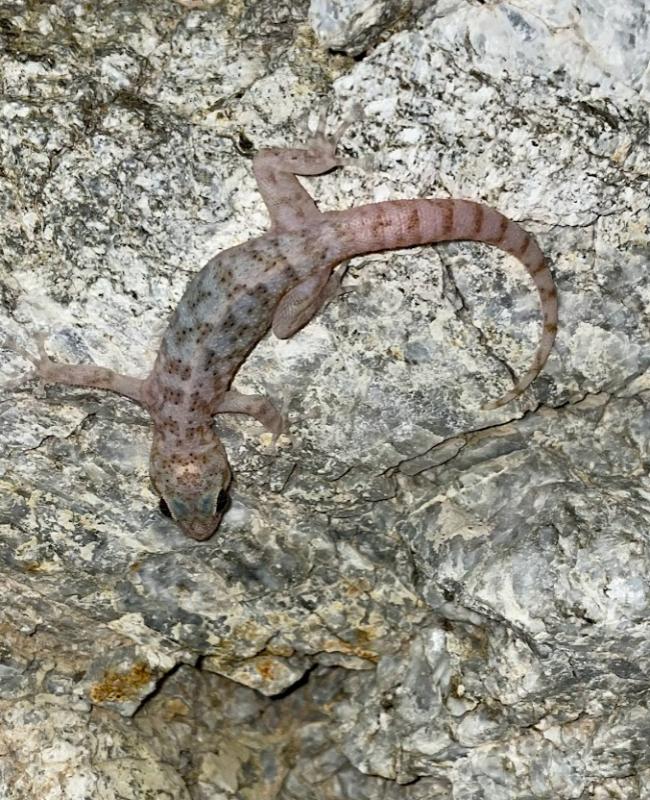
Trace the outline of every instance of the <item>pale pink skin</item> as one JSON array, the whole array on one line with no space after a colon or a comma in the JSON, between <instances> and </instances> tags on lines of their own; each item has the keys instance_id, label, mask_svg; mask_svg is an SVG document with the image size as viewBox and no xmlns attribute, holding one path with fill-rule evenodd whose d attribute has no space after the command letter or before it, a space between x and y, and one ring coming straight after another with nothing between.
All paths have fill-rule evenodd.
<instances>
[{"instance_id":1,"label":"pale pink skin","mask_svg":"<svg viewBox=\"0 0 650 800\"><path fill-rule=\"evenodd\" d=\"M128 377L97 366L60 364L48 359L41 340L39 358L32 357L38 376L49 382L106 389L126 396L142 405L151 415L153 427L150 473L154 486L183 532L192 539L205 540L215 532L224 513L231 474L225 450L211 423L217 413L241 413L255 417L277 436L284 427L281 416L267 397L242 395L229 386L251 351L271 327L278 338L288 338L305 325L336 293L340 280L334 268L355 255L451 240L473 240L494 245L516 257L525 267L538 289L543 319L542 337L530 368L507 394L485 407L497 408L521 394L542 370L554 342L558 321L557 294L552 275L534 238L519 226L488 206L465 200L398 200L366 205L344 211L321 213L295 175L317 176L342 164L335 154L336 138L325 137L322 127L304 149L272 149L259 151L252 167L273 224L265 235L219 253L192 279L170 320L152 370L145 379Z\"/></svg>"}]
</instances>

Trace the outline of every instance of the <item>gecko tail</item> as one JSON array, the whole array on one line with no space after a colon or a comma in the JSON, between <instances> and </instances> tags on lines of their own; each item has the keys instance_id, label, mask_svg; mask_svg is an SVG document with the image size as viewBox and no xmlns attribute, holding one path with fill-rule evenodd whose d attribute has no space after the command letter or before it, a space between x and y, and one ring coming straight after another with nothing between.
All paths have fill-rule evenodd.
<instances>
[{"instance_id":1,"label":"gecko tail","mask_svg":"<svg viewBox=\"0 0 650 800\"><path fill-rule=\"evenodd\" d=\"M539 346L535 354L531 367L517 381L513 387L498 398L494 400L488 401L481 406L482 410L492 410L505 405L520 396L533 382L538 376L543 369L553 347L555 340L557 328L557 322L553 323L545 322Z\"/></svg>"},{"instance_id":2,"label":"gecko tail","mask_svg":"<svg viewBox=\"0 0 650 800\"><path fill-rule=\"evenodd\" d=\"M347 229L353 232L351 251L346 256L445 241L477 241L494 246L513 256L522 263L535 285L538 293L542 315L542 331L538 347L531 366L512 389L499 398L484 405L484 409L498 408L519 396L534 380L544 367L553 346L558 326L558 307L557 292L552 274L534 237L516 223L494 209L474 201L449 199L418 199L381 202L355 208L353 214L344 211L332 214L343 222L342 235ZM344 234L341 241L347 241Z\"/></svg>"},{"instance_id":3,"label":"gecko tail","mask_svg":"<svg viewBox=\"0 0 650 800\"><path fill-rule=\"evenodd\" d=\"M481 410L487 411L496 409L505 405L520 396L533 381L539 373L531 370L510 390L497 399L483 403L481 406Z\"/></svg>"},{"instance_id":4,"label":"gecko tail","mask_svg":"<svg viewBox=\"0 0 650 800\"><path fill-rule=\"evenodd\" d=\"M524 392L538 376L544 365L552 348L554 337L547 343L542 343L535 356L533 365L516 383L514 387L495 400L487 401L481 406L482 410L492 410L504 406L524 393Z\"/></svg>"}]
</instances>

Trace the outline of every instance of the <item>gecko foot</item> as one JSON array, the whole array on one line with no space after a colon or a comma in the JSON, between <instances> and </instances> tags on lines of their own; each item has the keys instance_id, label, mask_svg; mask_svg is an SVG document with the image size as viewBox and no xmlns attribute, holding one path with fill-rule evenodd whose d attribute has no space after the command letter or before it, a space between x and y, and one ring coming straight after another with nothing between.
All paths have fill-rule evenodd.
<instances>
[{"instance_id":1,"label":"gecko foot","mask_svg":"<svg viewBox=\"0 0 650 800\"><path fill-rule=\"evenodd\" d=\"M289 429L289 421L288 414L291 401L293 397L292 393L284 392L282 397L282 401L278 413L278 427L274 430L271 443L273 447L276 447L280 436L284 436L290 444L291 440Z\"/></svg>"},{"instance_id":2,"label":"gecko foot","mask_svg":"<svg viewBox=\"0 0 650 800\"><path fill-rule=\"evenodd\" d=\"M48 373L48 367L54 364L47 354L45 347L47 336L44 332L40 331L34 334L34 342L36 346L38 355L35 355L20 345L14 335L6 335L0 343L0 347L6 349L15 353L31 363L34 368L20 378L14 385L18 385L32 378L46 377Z\"/></svg>"},{"instance_id":3,"label":"gecko foot","mask_svg":"<svg viewBox=\"0 0 650 800\"><path fill-rule=\"evenodd\" d=\"M325 160L331 163L331 167L357 165L366 168L366 159L343 158L336 155L336 150L345 132L356 122L363 118L363 111L360 104L355 104L344 116L339 124L332 133L328 133L328 119L330 115L328 105L324 104L319 111L315 130L310 132L309 127L305 125L307 135L304 147L313 159Z\"/></svg>"},{"instance_id":4,"label":"gecko foot","mask_svg":"<svg viewBox=\"0 0 650 800\"><path fill-rule=\"evenodd\" d=\"M106 390L120 394L146 407L146 399L143 394L144 380L119 374L110 369L90 364L71 364L57 362L50 358L45 349L47 334L38 331L34 336L38 356L18 344L13 336L6 336L0 346L13 351L33 364L33 370L25 376L23 380L36 377L47 383Z\"/></svg>"},{"instance_id":5,"label":"gecko foot","mask_svg":"<svg viewBox=\"0 0 650 800\"><path fill-rule=\"evenodd\" d=\"M285 430L286 425L284 416L266 395L249 395L243 394L231 388L223 397L215 410L214 414L233 413L251 416L259 422L272 434L274 443Z\"/></svg>"},{"instance_id":6,"label":"gecko foot","mask_svg":"<svg viewBox=\"0 0 650 800\"><path fill-rule=\"evenodd\" d=\"M262 436L260 440L266 451L273 456L277 456L281 450L293 445L289 429L288 412L292 395L284 395L281 404L278 408L273 427L267 426L267 430Z\"/></svg>"}]
</instances>

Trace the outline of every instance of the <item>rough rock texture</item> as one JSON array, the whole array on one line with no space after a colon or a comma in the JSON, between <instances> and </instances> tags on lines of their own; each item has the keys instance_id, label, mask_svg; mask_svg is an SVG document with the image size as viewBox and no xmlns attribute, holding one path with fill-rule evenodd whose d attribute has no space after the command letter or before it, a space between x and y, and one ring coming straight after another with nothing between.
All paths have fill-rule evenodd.
<instances>
[{"instance_id":1,"label":"rough rock texture","mask_svg":"<svg viewBox=\"0 0 650 800\"><path fill-rule=\"evenodd\" d=\"M416 12L421 11L429 5L428 0L311 0L308 18L320 42L325 46L336 52L343 52L353 56L362 54L369 46L390 35L391 27L403 27L412 22Z\"/></svg>"},{"instance_id":2,"label":"rough rock texture","mask_svg":"<svg viewBox=\"0 0 650 800\"><path fill-rule=\"evenodd\" d=\"M506 4L443 0L357 61L326 51L309 25L307 2L22 2L0 3L1 328L28 344L36 329L48 330L50 351L60 359L92 361L142 375L151 364L162 326L189 277L212 253L263 231L267 219L250 170L254 148L296 140L303 116L329 99L337 117L359 102L367 117L345 135L347 156L374 155L373 169L351 168L308 182L324 209L395 197L462 196L492 204L536 233L553 266L562 302L560 339L546 371L520 403L487 413L480 404L504 390L533 354L539 323L536 297L518 265L483 245L454 244L358 259L351 266L344 294L293 340L264 340L236 381L241 391L266 391L288 404L292 438L275 451L257 425L231 417L218 420L237 475L235 503L217 537L201 545L186 539L159 514L146 477L148 429L144 415L128 401L94 392L19 382L27 363L7 350L0 351L0 632L0 797L14 800L136 799L471 800L650 798L650 551L649 142L650 48L646 10L638 0Z\"/></svg>"}]
</instances>

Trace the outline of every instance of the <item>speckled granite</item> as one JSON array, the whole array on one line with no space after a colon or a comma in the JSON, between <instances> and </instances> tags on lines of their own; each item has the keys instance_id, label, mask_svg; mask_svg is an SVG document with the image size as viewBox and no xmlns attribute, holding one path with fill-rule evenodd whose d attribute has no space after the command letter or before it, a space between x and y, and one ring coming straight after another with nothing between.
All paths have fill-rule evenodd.
<instances>
[{"instance_id":1,"label":"speckled granite","mask_svg":"<svg viewBox=\"0 0 650 800\"><path fill-rule=\"evenodd\" d=\"M307 182L324 209L396 197L461 196L492 204L536 233L553 266L562 302L559 342L546 370L520 403L488 413L480 405L507 388L533 355L538 325L537 300L520 266L483 245L453 244L356 259L347 274L344 293L291 341L264 340L236 380L241 391L267 391L288 407L291 438L274 447L257 425L234 417L218 419L237 477L233 507L215 539L197 545L159 515L147 478L148 430L146 417L126 400L94 392L19 382L27 364L11 352L0 350L0 797L14 800L206 799L487 800L650 798L649 479L649 263L648 27L638 2L475 3L446 0L393 17L394 4L364 5L370 17L340 14L340 5L311 3L105 2L100 6L65 1L52 4L0 2L0 204L0 328L27 344L36 330L48 330L50 351L59 359L89 360L139 375L149 369L164 322L190 276L213 253L262 231L267 219L249 167L256 147L299 139L304 116L329 100L337 117L359 101L367 117L348 131L343 144L348 157L374 156L372 169L353 167ZM336 27L340 47L322 37Z\"/></svg>"},{"instance_id":2,"label":"speckled granite","mask_svg":"<svg viewBox=\"0 0 650 800\"><path fill-rule=\"evenodd\" d=\"M412 23L418 12L426 9L429 4L426 0L311 0L309 12L309 20L321 44L334 52L341 52L354 56L359 56L379 41L386 38L397 29L405 27Z\"/></svg>"}]
</instances>

